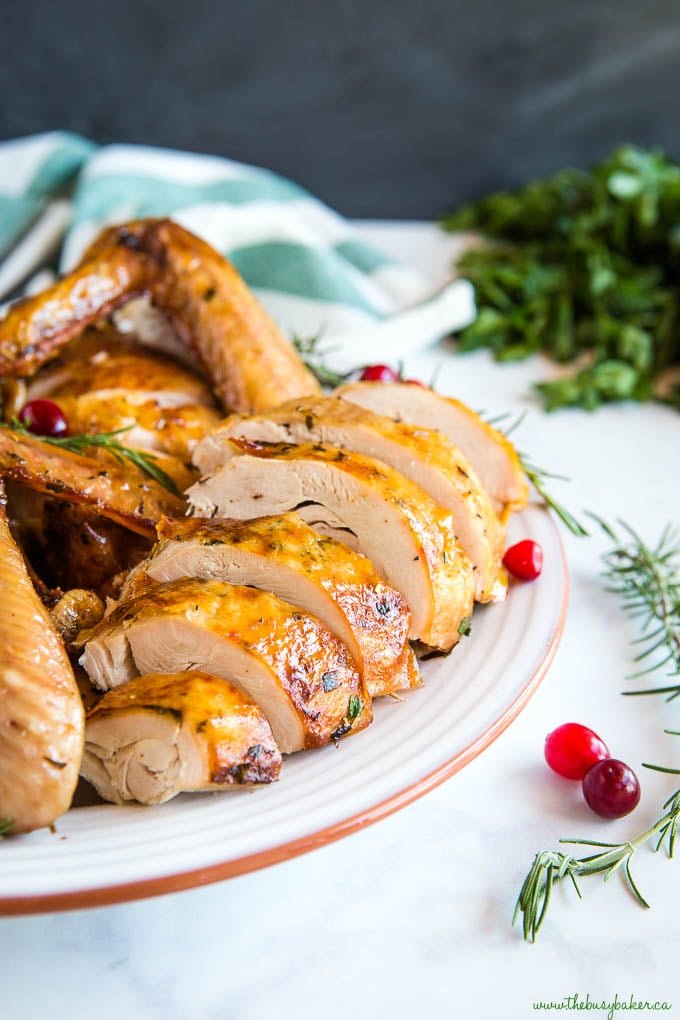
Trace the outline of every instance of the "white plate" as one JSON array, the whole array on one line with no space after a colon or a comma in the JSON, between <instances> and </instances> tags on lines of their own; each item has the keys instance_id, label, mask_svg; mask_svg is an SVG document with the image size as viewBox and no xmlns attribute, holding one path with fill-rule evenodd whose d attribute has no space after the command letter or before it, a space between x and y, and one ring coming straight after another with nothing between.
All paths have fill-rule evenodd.
<instances>
[{"instance_id":1,"label":"white plate","mask_svg":"<svg viewBox=\"0 0 680 1020\"><path fill-rule=\"evenodd\" d=\"M203 884L271 864L344 836L409 803L455 772L486 748L520 712L550 665L561 634L567 602L567 575L562 546L555 526L543 509L531 508L510 522L508 544L530 536L544 548L544 570L537 582L513 585L506 604L475 608L471 634L448 656L423 663L425 686L400 700L384 699L374 704L374 724L361 734L330 747L294 755L285 762L279 784L253 791L237 790L222 794L184 795L158 808L100 805L73 809L59 821L54 832L46 830L0 842L0 914L66 909L127 900Z\"/></svg>"}]
</instances>

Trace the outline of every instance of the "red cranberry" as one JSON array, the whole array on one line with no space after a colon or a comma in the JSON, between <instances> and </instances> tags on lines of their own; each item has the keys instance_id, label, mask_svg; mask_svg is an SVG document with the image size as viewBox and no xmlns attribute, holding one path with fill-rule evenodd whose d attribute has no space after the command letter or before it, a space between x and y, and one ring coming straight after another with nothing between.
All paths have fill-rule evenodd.
<instances>
[{"instance_id":1,"label":"red cranberry","mask_svg":"<svg viewBox=\"0 0 680 1020\"><path fill-rule=\"evenodd\" d=\"M19 419L23 426L37 435L51 437L57 437L65 435L68 430L67 421L60 407L55 403L46 399L38 399L27 402L19 412Z\"/></svg>"},{"instance_id":2,"label":"red cranberry","mask_svg":"<svg viewBox=\"0 0 680 1020\"><path fill-rule=\"evenodd\" d=\"M503 559L503 564L513 577L523 580L534 580L541 574L543 563L543 551L541 546L535 541L528 539L520 542L507 549Z\"/></svg>"},{"instance_id":3,"label":"red cranberry","mask_svg":"<svg viewBox=\"0 0 680 1020\"><path fill-rule=\"evenodd\" d=\"M641 794L640 785L636 775L624 762L611 758L606 758L597 762L590 767L583 778L582 787L584 798L591 809L602 817L610 819L622 818L633 810L639 802Z\"/></svg>"},{"instance_id":4,"label":"red cranberry","mask_svg":"<svg viewBox=\"0 0 680 1020\"><path fill-rule=\"evenodd\" d=\"M366 366L362 371L359 377L360 381L366 381L387 383L391 383L399 381L399 374L393 369L386 365L377 364Z\"/></svg>"},{"instance_id":5,"label":"red cranberry","mask_svg":"<svg viewBox=\"0 0 680 1020\"><path fill-rule=\"evenodd\" d=\"M546 738L544 752L546 761L552 770L568 779L581 780L592 764L609 757L610 753L608 747L594 731L578 723L566 723L551 732Z\"/></svg>"}]
</instances>

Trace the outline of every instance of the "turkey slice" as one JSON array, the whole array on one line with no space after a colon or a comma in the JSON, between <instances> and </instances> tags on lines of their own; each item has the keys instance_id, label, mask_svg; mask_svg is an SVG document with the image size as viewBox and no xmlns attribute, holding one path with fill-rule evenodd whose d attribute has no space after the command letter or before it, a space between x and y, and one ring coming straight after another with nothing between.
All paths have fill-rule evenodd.
<instances>
[{"instance_id":1,"label":"turkey slice","mask_svg":"<svg viewBox=\"0 0 680 1020\"><path fill-rule=\"evenodd\" d=\"M198 670L170 674L152 673L138 677L104 695L87 715L84 757L81 772L104 799L119 804L134 801L144 804L161 804L182 792L229 789L239 785L269 783L278 779L282 760L270 727L258 706L239 689L224 679Z\"/></svg>"},{"instance_id":2,"label":"turkey slice","mask_svg":"<svg viewBox=\"0 0 680 1020\"><path fill-rule=\"evenodd\" d=\"M249 521L191 519L183 520L163 519L158 528L159 541L150 557L140 563L129 575L121 596L127 599L148 577L161 582L183 577L204 577L253 586L270 592L318 617L349 649L360 669L372 698L421 684L419 671L408 643L410 614L403 596L381 580L368 559L341 543L317 533L296 514L292 513L274 517L264 517Z\"/></svg>"},{"instance_id":3,"label":"turkey slice","mask_svg":"<svg viewBox=\"0 0 680 1020\"><path fill-rule=\"evenodd\" d=\"M335 397L313 398L287 402L276 409L251 416L235 415L228 418L200 442L194 453L194 461L204 475L230 457L230 449L223 453L229 438L240 437L261 442L318 442L369 456L387 464L421 487L439 504L450 511L458 541L471 560L475 570L476 598L481 602L504 600L508 581L501 563L503 552L503 530L489 498L468 461L446 436L430 429L402 424Z\"/></svg>"},{"instance_id":4,"label":"turkey slice","mask_svg":"<svg viewBox=\"0 0 680 1020\"><path fill-rule=\"evenodd\" d=\"M337 396L347 401L393 419L440 431L452 441L469 461L492 500L501 519L505 521L511 512L524 509L528 499L528 485L517 452L505 435L493 428L466 405L455 399L439 395L429 388L410 383L384 383L359 382L344 385L335 391Z\"/></svg>"},{"instance_id":5,"label":"turkey slice","mask_svg":"<svg viewBox=\"0 0 680 1020\"><path fill-rule=\"evenodd\" d=\"M117 686L144 672L178 672L199 669L231 681L256 702L267 717L279 749L286 753L323 744L367 725L371 718L370 698L346 647L314 617L268 593L256 589L213 580L186 578L154 585L118 607L98 625L79 636L85 646L80 662L93 682L102 691Z\"/></svg>"},{"instance_id":6,"label":"turkey slice","mask_svg":"<svg viewBox=\"0 0 680 1020\"><path fill-rule=\"evenodd\" d=\"M470 617L474 592L474 575L470 561L457 543L450 514L435 503L421 488L384 464L367 457L320 445L259 444L246 440L232 440L234 457L188 490L187 495L194 516L246 518L295 510L320 533L334 536L369 557L381 577L403 594L412 615L411 637L438 649L449 650L457 641L465 619Z\"/></svg>"}]
</instances>

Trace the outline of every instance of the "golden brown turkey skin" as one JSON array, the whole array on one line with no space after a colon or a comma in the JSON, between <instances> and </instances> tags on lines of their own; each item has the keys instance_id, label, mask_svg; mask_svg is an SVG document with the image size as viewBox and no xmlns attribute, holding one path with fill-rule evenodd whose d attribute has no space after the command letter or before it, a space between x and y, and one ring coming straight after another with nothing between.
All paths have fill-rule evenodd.
<instances>
[{"instance_id":1,"label":"golden brown turkey skin","mask_svg":"<svg viewBox=\"0 0 680 1020\"><path fill-rule=\"evenodd\" d=\"M70 343L30 381L25 399L47 398L57 403L66 417L71 434L106 432L127 429L123 442L127 446L158 451L188 463L196 443L220 420L213 396L208 386L189 369L161 352L143 347L109 327L88 330ZM193 479L176 479L180 488L190 484Z\"/></svg>"},{"instance_id":2,"label":"golden brown turkey skin","mask_svg":"<svg viewBox=\"0 0 680 1020\"><path fill-rule=\"evenodd\" d=\"M261 411L289 399L321 392L318 383L265 310L261 307L233 266L209 245L171 221L147 219L108 229L90 248L77 269L40 295L15 305L0 326L0 375L29 375L92 322L141 293L149 293L153 302L168 319L184 344L196 356L226 410L243 412Z\"/></svg>"},{"instance_id":3,"label":"golden brown turkey skin","mask_svg":"<svg viewBox=\"0 0 680 1020\"><path fill-rule=\"evenodd\" d=\"M31 381L28 395L29 399L47 397L59 403L64 396L75 397L97 393L117 392L135 395L134 399L153 396L164 406L177 406L181 404L196 404L209 408L216 406L209 386L189 368L161 351L144 346L110 326L100 323L68 343Z\"/></svg>"},{"instance_id":4,"label":"golden brown turkey skin","mask_svg":"<svg viewBox=\"0 0 680 1020\"><path fill-rule=\"evenodd\" d=\"M151 290L153 302L169 319L174 329L187 346L195 352L225 408L254 413L275 405L286 399L320 392L319 384L301 361L296 352L255 298L233 266L210 246L170 220L161 220L146 226L142 241L144 248L161 264L162 269Z\"/></svg>"},{"instance_id":5,"label":"golden brown turkey skin","mask_svg":"<svg viewBox=\"0 0 680 1020\"><path fill-rule=\"evenodd\" d=\"M32 585L22 556L11 535L7 521L4 490L0 484L0 586L3 596L0 618L0 645L2 652L0 667L0 816L14 822L12 832L24 832L50 825L69 808L78 778L83 749L84 731L84 711L72 669L62 643Z\"/></svg>"},{"instance_id":6,"label":"golden brown turkey skin","mask_svg":"<svg viewBox=\"0 0 680 1020\"><path fill-rule=\"evenodd\" d=\"M76 270L39 294L15 303L0 324L0 376L32 376L44 362L55 356L71 338L80 334L86 327L147 290L155 269L141 252L133 250L121 242L94 260L84 260Z\"/></svg>"}]
</instances>

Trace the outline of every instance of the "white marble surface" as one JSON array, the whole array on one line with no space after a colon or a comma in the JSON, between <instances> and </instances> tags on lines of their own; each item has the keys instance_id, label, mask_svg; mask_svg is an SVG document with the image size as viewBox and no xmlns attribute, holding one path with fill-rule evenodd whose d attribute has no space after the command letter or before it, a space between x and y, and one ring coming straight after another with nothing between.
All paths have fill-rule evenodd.
<instances>
[{"instance_id":1,"label":"white marble surface","mask_svg":"<svg viewBox=\"0 0 680 1020\"><path fill-rule=\"evenodd\" d=\"M630 628L597 576L600 539L577 540L564 534L572 579L570 610L562 644L548 676L524 712L492 747L455 777L410 807L343 841L263 871L186 893L89 911L0 920L1 1012L12 1018L65 1017L224 1020L371 1018L458 1017L468 1020L510 1020L545 1015L532 1004L578 994L581 1000L664 1000L680 1011L680 862L641 850L636 875L653 908L647 912L636 905L619 881L584 880L582 903L569 888L558 889L537 945L528 947L509 923L518 888L536 850L555 846L560 835L619 841L632 837L657 818L662 800L675 788L673 778L640 770L643 799L633 816L611 824L599 820L582 804L577 786L550 774L541 759L544 734L564 721L581 720L601 733L614 753L638 768L642 760L680 766L680 741L663 733L664 726L680 729L680 703L621 697L630 667ZM488 411L531 409L517 440L536 462L573 478L554 487L574 511L591 508L610 521L621 515L650 540L678 514L680 417L665 408L630 406L544 416L531 400L530 383L552 370L544 363L494 366L486 354L453 358L443 345L407 365L408 374L428 380L439 367L438 387ZM371 237L444 280L450 243L429 227L365 226Z\"/></svg>"}]
</instances>

